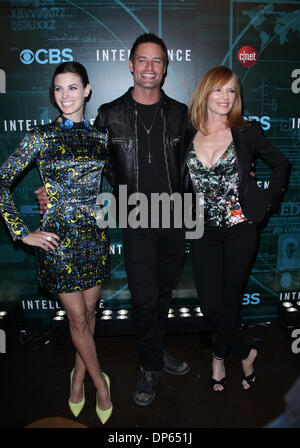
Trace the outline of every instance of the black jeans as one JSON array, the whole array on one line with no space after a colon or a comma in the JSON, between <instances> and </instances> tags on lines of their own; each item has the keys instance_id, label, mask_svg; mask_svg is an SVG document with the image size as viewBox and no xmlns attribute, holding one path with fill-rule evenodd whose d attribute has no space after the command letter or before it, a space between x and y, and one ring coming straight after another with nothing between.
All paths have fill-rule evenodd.
<instances>
[{"instance_id":1,"label":"black jeans","mask_svg":"<svg viewBox=\"0 0 300 448\"><path fill-rule=\"evenodd\" d=\"M129 289L132 297L132 313L137 339L139 356L144 370L158 371L163 368L164 337L166 332L168 314L172 299L172 290L176 286L181 272L184 256L185 240L184 231L180 229L123 229L124 245L124 257Z\"/></svg>"},{"instance_id":2,"label":"black jeans","mask_svg":"<svg viewBox=\"0 0 300 448\"><path fill-rule=\"evenodd\" d=\"M229 349L233 350L238 357L242 360L248 357L250 349L240 334L238 322L242 293L249 275L250 266L256 249L257 237L257 228L255 224L244 222L227 229L215 227L205 227L203 238L192 241L192 254L195 282L201 310L204 316L208 319L215 329L217 334L214 350L214 355L218 358L224 359Z\"/></svg>"}]
</instances>

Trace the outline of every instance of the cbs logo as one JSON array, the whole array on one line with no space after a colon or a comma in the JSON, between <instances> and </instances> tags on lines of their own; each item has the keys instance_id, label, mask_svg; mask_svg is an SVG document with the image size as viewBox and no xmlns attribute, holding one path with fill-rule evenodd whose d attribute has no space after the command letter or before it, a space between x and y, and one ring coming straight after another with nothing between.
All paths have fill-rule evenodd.
<instances>
[{"instance_id":1,"label":"cbs logo","mask_svg":"<svg viewBox=\"0 0 300 448\"><path fill-rule=\"evenodd\" d=\"M20 54L20 59L23 64L28 65L35 61L39 64L55 64L69 61L73 61L72 50L68 48L62 50L58 49L38 49L35 53L29 49L24 49Z\"/></svg>"},{"instance_id":2,"label":"cbs logo","mask_svg":"<svg viewBox=\"0 0 300 448\"><path fill-rule=\"evenodd\" d=\"M260 293L253 293L251 294L245 293L243 297L242 304L243 305L256 305L260 303L261 302Z\"/></svg>"}]
</instances>

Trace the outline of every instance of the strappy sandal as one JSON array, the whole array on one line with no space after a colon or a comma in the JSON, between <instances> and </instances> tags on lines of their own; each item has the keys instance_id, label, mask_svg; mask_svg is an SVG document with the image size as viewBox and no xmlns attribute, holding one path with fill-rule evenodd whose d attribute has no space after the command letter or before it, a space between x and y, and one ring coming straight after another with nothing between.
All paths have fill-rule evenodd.
<instances>
[{"instance_id":1,"label":"strappy sandal","mask_svg":"<svg viewBox=\"0 0 300 448\"><path fill-rule=\"evenodd\" d=\"M213 391L216 392L222 392L224 390L227 383L226 377L221 378L223 379L217 380L213 378L211 378L211 386ZM220 385L224 388L221 390L215 390L214 387L216 385Z\"/></svg>"},{"instance_id":2,"label":"strappy sandal","mask_svg":"<svg viewBox=\"0 0 300 448\"><path fill-rule=\"evenodd\" d=\"M242 380L242 384L243 390L248 390L252 388L254 384L256 379L256 374L254 369L254 365L255 363L259 358L259 353L257 348L255 347L251 347L250 352L251 350L255 350L257 351L257 355L252 364L253 369L252 373L247 376L243 373ZM243 384L243 383L245 380L249 387L245 388Z\"/></svg>"},{"instance_id":3,"label":"strappy sandal","mask_svg":"<svg viewBox=\"0 0 300 448\"><path fill-rule=\"evenodd\" d=\"M249 390L254 385L256 377L255 371L253 369L253 371L250 375L246 376L243 376L242 381L242 386L244 390ZM243 383L243 381L246 381L249 387L248 388L244 388Z\"/></svg>"}]
</instances>

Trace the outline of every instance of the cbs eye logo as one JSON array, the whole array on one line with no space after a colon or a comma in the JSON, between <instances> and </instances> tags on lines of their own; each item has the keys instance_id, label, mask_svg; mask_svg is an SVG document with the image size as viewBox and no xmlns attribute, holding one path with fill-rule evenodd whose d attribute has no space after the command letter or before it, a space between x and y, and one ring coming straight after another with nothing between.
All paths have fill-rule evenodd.
<instances>
[{"instance_id":1,"label":"cbs eye logo","mask_svg":"<svg viewBox=\"0 0 300 448\"><path fill-rule=\"evenodd\" d=\"M38 49L35 53L29 49L25 49L21 51L20 55L20 59L23 64L28 65L35 61L39 64L55 64L69 61L73 61L72 50L73 49L67 48L62 50L58 49Z\"/></svg>"},{"instance_id":2,"label":"cbs eye logo","mask_svg":"<svg viewBox=\"0 0 300 448\"><path fill-rule=\"evenodd\" d=\"M34 54L31 50L27 49L26 49L21 52L20 57L21 62L22 62L27 65L27 64L31 64L34 60Z\"/></svg>"}]
</instances>

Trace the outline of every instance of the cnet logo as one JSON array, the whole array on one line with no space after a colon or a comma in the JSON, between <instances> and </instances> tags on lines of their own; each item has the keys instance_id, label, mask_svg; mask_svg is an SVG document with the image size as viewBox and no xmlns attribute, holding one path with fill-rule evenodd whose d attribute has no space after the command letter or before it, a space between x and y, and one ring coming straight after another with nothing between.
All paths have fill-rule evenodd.
<instances>
[{"instance_id":1,"label":"cnet logo","mask_svg":"<svg viewBox=\"0 0 300 448\"><path fill-rule=\"evenodd\" d=\"M20 54L20 59L23 64L28 65L35 61L39 64L55 64L69 61L73 61L72 50L68 48L62 50L58 49L40 49L34 52L28 49L24 49Z\"/></svg>"},{"instance_id":2,"label":"cnet logo","mask_svg":"<svg viewBox=\"0 0 300 448\"><path fill-rule=\"evenodd\" d=\"M256 64L256 63L258 59L257 51L251 46L246 45L248 46L244 46L239 50L238 55L238 60L241 65L246 67L250 67Z\"/></svg>"}]
</instances>

